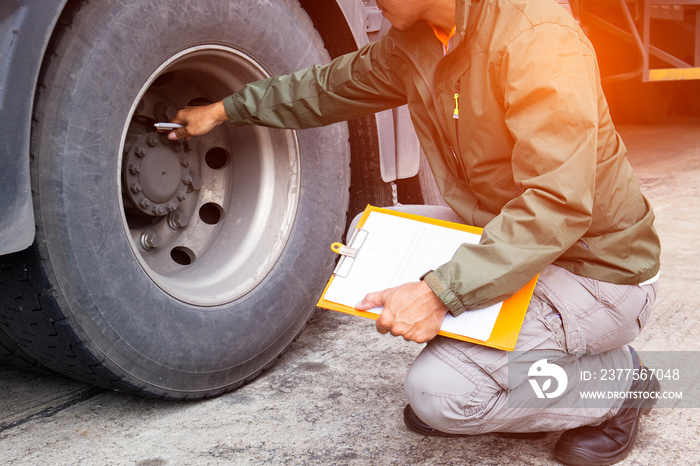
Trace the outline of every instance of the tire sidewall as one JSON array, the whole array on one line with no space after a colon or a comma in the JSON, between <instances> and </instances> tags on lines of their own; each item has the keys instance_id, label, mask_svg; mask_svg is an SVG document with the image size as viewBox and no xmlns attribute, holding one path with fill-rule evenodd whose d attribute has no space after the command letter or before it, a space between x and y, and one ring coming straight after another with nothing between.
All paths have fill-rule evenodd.
<instances>
[{"instance_id":1,"label":"tire sidewall","mask_svg":"<svg viewBox=\"0 0 700 466\"><path fill-rule=\"evenodd\" d=\"M283 351L306 322L333 263L327 244L341 235L347 203L347 133L343 125L297 132L301 157L301 193L294 226L287 245L276 266L254 290L230 304L213 307L194 307L172 298L155 285L137 261L124 228L119 188L119 150L132 105L145 81L167 58L192 46L210 44L234 47L254 58L272 75L287 73L326 60L316 37L309 37L310 22L295 3L250 1L200 2L192 12L177 4L137 0L84 7L75 18L72 35L62 40L63 58L53 67L47 91L35 175L42 255L48 258L47 277L55 285L57 303L89 350L114 372L166 392L198 392L232 385L253 375Z\"/></svg>"}]
</instances>

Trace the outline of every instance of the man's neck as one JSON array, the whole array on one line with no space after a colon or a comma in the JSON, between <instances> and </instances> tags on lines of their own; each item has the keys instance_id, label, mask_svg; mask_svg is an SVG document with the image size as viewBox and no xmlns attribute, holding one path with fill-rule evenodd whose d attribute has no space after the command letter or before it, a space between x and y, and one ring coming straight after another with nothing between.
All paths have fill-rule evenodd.
<instances>
[{"instance_id":1,"label":"man's neck","mask_svg":"<svg viewBox=\"0 0 700 466\"><path fill-rule=\"evenodd\" d=\"M455 4L455 0L432 0L433 5L426 14L425 20L435 26L439 26L447 32L451 31L455 24L455 12L456 8Z\"/></svg>"}]
</instances>

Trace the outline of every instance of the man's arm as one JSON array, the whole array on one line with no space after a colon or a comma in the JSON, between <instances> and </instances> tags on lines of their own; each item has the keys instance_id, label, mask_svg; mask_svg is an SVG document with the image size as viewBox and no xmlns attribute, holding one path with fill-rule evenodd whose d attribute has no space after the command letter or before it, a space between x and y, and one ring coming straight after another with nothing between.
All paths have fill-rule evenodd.
<instances>
[{"instance_id":1,"label":"man's arm","mask_svg":"<svg viewBox=\"0 0 700 466\"><path fill-rule=\"evenodd\" d=\"M290 129L300 129L322 126L352 119L406 104L406 94L402 76L397 75L394 64L403 60L390 50L390 44L384 39L351 53L337 58L327 65L317 65L285 75L272 77L246 84L236 93L211 106L199 107L189 107L180 111L172 121L187 125L182 129L170 133L170 138L181 138L204 134L222 121L229 120L234 126L253 125Z\"/></svg>"},{"instance_id":2,"label":"man's arm","mask_svg":"<svg viewBox=\"0 0 700 466\"><path fill-rule=\"evenodd\" d=\"M406 93L402 77L397 74L395 65L402 60L391 50L389 42L386 38L370 44L355 52L341 56L324 66L317 65L283 76L276 76L244 86L239 92L223 99L226 112L232 124L239 126L251 124L278 128L299 129L322 126L356 118L406 104Z\"/></svg>"}]
</instances>

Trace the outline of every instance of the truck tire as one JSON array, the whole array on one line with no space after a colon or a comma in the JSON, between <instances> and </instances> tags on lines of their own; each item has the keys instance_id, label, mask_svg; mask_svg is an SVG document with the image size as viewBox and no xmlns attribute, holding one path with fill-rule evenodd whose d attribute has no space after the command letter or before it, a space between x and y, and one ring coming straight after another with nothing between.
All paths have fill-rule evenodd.
<instances>
[{"instance_id":1,"label":"truck tire","mask_svg":"<svg viewBox=\"0 0 700 466\"><path fill-rule=\"evenodd\" d=\"M185 3L130 0L117 2L77 2L64 18L42 71L35 109L31 166L37 233L34 245L26 251L0 258L0 329L45 366L68 376L108 388L168 399L199 399L229 391L258 375L284 352L306 324L335 261L328 245L343 235L349 194L349 150L347 124L301 131L221 125L207 135L176 144L154 132L153 123L170 119L178 108L215 101L238 90L245 83L329 60L309 18L295 0L239 0Z\"/></svg>"},{"instance_id":2,"label":"truck tire","mask_svg":"<svg viewBox=\"0 0 700 466\"><path fill-rule=\"evenodd\" d=\"M30 356L24 351L13 341L0 330L0 366L10 365L21 369L41 373L47 373L51 372L42 367L37 360Z\"/></svg>"}]
</instances>

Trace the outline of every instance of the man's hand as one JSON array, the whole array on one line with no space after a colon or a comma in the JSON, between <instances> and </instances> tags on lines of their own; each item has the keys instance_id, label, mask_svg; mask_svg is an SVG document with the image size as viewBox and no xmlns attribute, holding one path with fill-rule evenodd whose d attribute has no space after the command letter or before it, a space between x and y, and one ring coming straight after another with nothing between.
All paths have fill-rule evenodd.
<instances>
[{"instance_id":1,"label":"man's hand","mask_svg":"<svg viewBox=\"0 0 700 466\"><path fill-rule=\"evenodd\" d=\"M188 139L193 136L198 136L203 135L209 132L215 127L228 119L223 104L223 100L216 103L204 106L199 106L187 107L178 111L176 115L171 122L184 125L184 127L169 132L168 139L174 140L181 139Z\"/></svg>"},{"instance_id":2,"label":"man's hand","mask_svg":"<svg viewBox=\"0 0 700 466\"><path fill-rule=\"evenodd\" d=\"M436 336L448 310L428 285L424 281L405 284L379 292L369 294L355 307L359 310L366 310L378 307L384 307L376 323L377 330L384 335L388 332L395 336L401 336L405 339L419 343L427 342Z\"/></svg>"}]
</instances>

